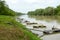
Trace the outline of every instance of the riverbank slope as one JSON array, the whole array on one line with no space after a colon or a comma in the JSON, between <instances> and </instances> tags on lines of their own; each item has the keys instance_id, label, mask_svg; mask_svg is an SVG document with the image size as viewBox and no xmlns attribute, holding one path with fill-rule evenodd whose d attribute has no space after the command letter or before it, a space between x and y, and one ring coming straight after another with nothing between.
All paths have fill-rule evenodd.
<instances>
[{"instance_id":1,"label":"riverbank slope","mask_svg":"<svg viewBox=\"0 0 60 40\"><path fill-rule=\"evenodd\" d=\"M20 23L15 20L14 17L10 16L1 16L0 14L0 40L40 40L40 38L39 38L30 32L29 33L28 29L24 28L26 27L24 26Z\"/></svg>"}]
</instances>

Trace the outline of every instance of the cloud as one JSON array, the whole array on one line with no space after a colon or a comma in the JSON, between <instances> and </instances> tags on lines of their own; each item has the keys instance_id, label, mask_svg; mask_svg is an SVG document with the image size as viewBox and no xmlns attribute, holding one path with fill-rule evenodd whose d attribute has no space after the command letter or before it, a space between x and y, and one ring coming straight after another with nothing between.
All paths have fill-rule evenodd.
<instances>
[{"instance_id":1,"label":"cloud","mask_svg":"<svg viewBox=\"0 0 60 40\"><path fill-rule=\"evenodd\" d=\"M28 3L32 3L37 2L37 0L23 0Z\"/></svg>"},{"instance_id":2,"label":"cloud","mask_svg":"<svg viewBox=\"0 0 60 40\"><path fill-rule=\"evenodd\" d=\"M49 6L51 6L55 7L60 4L60 0L6 0L6 1L10 8L16 11L26 12L40 8L45 8Z\"/></svg>"},{"instance_id":3,"label":"cloud","mask_svg":"<svg viewBox=\"0 0 60 40\"><path fill-rule=\"evenodd\" d=\"M6 2L10 3L15 4L19 1L17 0L6 0Z\"/></svg>"}]
</instances>

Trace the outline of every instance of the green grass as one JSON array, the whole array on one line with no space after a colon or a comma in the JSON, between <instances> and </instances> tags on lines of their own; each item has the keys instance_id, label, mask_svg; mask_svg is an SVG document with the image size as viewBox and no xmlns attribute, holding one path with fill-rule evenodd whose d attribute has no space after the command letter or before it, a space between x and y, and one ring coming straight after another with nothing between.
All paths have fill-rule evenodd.
<instances>
[{"instance_id":1,"label":"green grass","mask_svg":"<svg viewBox=\"0 0 60 40\"><path fill-rule=\"evenodd\" d=\"M25 26L15 20L14 17L8 16L0 16L0 40L42 40L39 38L27 29L26 30Z\"/></svg>"}]
</instances>

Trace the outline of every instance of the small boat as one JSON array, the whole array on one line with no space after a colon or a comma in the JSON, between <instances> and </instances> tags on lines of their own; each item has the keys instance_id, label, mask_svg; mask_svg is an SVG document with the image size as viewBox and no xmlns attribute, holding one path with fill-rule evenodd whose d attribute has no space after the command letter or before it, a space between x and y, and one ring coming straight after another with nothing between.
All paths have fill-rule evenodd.
<instances>
[{"instance_id":1,"label":"small boat","mask_svg":"<svg viewBox=\"0 0 60 40\"><path fill-rule=\"evenodd\" d=\"M46 30L42 32L45 34L52 34L54 32L51 30Z\"/></svg>"},{"instance_id":2,"label":"small boat","mask_svg":"<svg viewBox=\"0 0 60 40\"><path fill-rule=\"evenodd\" d=\"M34 25L33 28L45 28L47 26L41 25Z\"/></svg>"},{"instance_id":3,"label":"small boat","mask_svg":"<svg viewBox=\"0 0 60 40\"><path fill-rule=\"evenodd\" d=\"M30 22L26 20L26 21L23 22L25 23L30 23Z\"/></svg>"},{"instance_id":4,"label":"small boat","mask_svg":"<svg viewBox=\"0 0 60 40\"><path fill-rule=\"evenodd\" d=\"M52 32L60 32L60 29L56 28L52 30L54 31Z\"/></svg>"},{"instance_id":5,"label":"small boat","mask_svg":"<svg viewBox=\"0 0 60 40\"><path fill-rule=\"evenodd\" d=\"M53 27L52 30L46 30L42 32L45 34L51 34L60 32L60 29L56 28Z\"/></svg>"},{"instance_id":6,"label":"small boat","mask_svg":"<svg viewBox=\"0 0 60 40\"><path fill-rule=\"evenodd\" d=\"M35 25L35 26L32 27L34 28L39 28L39 27Z\"/></svg>"},{"instance_id":7,"label":"small boat","mask_svg":"<svg viewBox=\"0 0 60 40\"><path fill-rule=\"evenodd\" d=\"M25 23L28 25L39 24L37 23L33 23L27 22L29 23Z\"/></svg>"}]
</instances>

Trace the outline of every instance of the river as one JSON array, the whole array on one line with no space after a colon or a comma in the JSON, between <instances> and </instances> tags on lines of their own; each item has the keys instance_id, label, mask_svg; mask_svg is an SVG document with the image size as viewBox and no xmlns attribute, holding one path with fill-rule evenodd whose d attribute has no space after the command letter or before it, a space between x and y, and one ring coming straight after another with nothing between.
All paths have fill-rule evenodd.
<instances>
[{"instance_id":1,"label":"river","mask_svg":"<svg viewBox=\"0 0 60 40\"><path fill-rule=\"evenodd\" d=\"M23 22L25 21L27 21L25 20L32 22L39 23L37 24L42 24L46 26L46 28L35 28L35 30L31 30L32 32L33 33L38 34L38 37L42 36L41 39L46 40L60 40L60 33L52 34L48 35L44 35L43 32L39 31L35 31L38 30L43 30L41 31L46 30L52 30L53 25L55 28L59 28L60 30L60 18L59 20L60 17L58 17L50 16L52 17L48 16L33 16L23 15L18 17L24 20L20 21L22 22L22 24L26 26L26 28L31 29L33 29L33 25L25 25L27 24Z\"/></svg>"}]
</instances>

